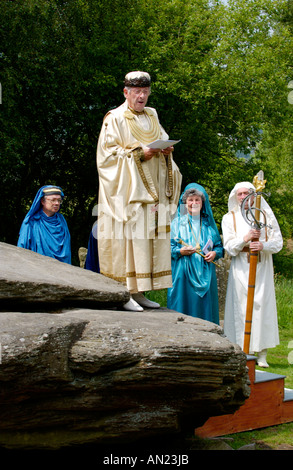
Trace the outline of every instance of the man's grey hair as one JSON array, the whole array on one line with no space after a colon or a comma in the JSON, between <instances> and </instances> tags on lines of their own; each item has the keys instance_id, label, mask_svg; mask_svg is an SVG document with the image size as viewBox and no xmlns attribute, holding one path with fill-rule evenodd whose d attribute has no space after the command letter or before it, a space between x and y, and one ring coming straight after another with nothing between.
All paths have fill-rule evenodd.
<instances>
[{"instance_id":1,"label":"man's grey hair","mask_svg":"<svg viewBox=\"0 0 293 470\"><path fill-rule=\"evenodd\" d=\"M125 89L129 92L131 92L131 89L132 91L135 87L124 86L124 90ZM147 86L149 87L140 87L143 88L149 88L151 94L151 86Z\"/></svg>"},{"instance_id":2,"label":"man's grey hair","mask_svg":"<svg viewBox=\"0 0 293 470\"><path fill-rule=\"evenodd\" d=\"M193 196L197 196L201 197L203 203L204 201L205 203L205 196L203 192L198 190L194 188L192 188L185 191L182 198L182 202L185 204L188 197Z\"/></svg>"}]
</instances>

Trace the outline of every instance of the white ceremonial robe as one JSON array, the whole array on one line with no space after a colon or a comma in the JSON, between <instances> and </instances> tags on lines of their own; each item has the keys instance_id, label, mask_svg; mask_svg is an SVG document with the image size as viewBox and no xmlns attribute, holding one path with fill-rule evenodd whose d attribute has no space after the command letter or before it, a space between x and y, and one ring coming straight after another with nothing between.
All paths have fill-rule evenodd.
<instances>
[{"instance_id":1,"label":"white ceremonial robe","mask_svg":"<svg viewBox=\"0 0 293 470\"><path fill-rule=\"evenodd\" d=\"M161 153L148 161L141 161L139 150L147 143L157 139L168 139L168 136L160 124L156 112L153 108L145 108L146 114L139 115L133 114L128 110L127 101L120 107L110 111L105 117L99 138L97 152L97 164L99 176L98 237L100 270L104 275L124 283L131 293L166 288L172 286L170 242L170 217L176 210L180 194L182 176L171 155L167 158ZM143 142L134 137L128 119L134 119L137 126L142 132ZM151 127L151 119L155 120L157 132L153 135L147 134Z\"/></svg>"},{"instance_id":2,"label":"white ceremonial robe","mask_svg":"<svg viewBox=\"0 0 293 470\"><path fill-rule=\"evenodd\" d=\"M260 241L264 244L257 267L255 286L251 334L249 353L259 352L265 349L272 348L279 344L279 336L274 281L273 261L272 254L280 251L283 245L283 241L279 226L273 214L267 214L267 224L272 225L272 229L262 228ZM237 206L233 211L235 215L235 230L232 211L223 216L222 224L223 242L224 248L232 258L229 273L225 308L224 327L224 332L230 341L237 344L243 349L248 286L249 267L248 252L242 252L244 247L250 245L244 242L243 237L251 228L242 215Z\"/></svg>"}]
</instances>

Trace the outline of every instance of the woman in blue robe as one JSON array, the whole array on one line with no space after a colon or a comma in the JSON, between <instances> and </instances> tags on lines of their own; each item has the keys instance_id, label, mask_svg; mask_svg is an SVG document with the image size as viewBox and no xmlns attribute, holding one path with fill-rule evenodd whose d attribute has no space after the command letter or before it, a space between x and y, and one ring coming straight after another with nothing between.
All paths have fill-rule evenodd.
<instances>
[{"instance_id":1,"label":"woman in blue robe","mask_svg":"<svg viewBox=\"0 0 293 470\"><path fill-rule=\"evenodd\" d=\"M71 264L71 244L70 235L66 221L63 215L59 213L60 208L64 197L63 191L60 187L47 185L40 188L36 195L31 207L24 220L21 227L17 246L57 259L57 260Z\"/></svg>"},{"instance_id":2,"label":"woman in blue robe","mask_svg":"<svg viewBox=\"0 0 293 470\"><path fill-rule=\"evenodd\" d=\"M207 192L200 184L192 183L186 187L180 198L177 215L173 220L171 226L171 240L172 274L173 287L168 289L167 300L167 307L173 310L219 324L218 288L214 260L223 257L223 247L220 235L214 219ZM204 256L199 255L195 250L199 250Z\"/></svg>"}]
</instances>

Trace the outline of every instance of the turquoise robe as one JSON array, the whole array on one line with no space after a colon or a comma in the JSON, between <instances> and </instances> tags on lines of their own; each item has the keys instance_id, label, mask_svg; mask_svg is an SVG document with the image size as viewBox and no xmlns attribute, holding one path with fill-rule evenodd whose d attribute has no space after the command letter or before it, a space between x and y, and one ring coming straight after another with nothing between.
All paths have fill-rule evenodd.
<instances>
[{"instance_id":1,"label":"turquoise robe","mask_svg":"<svg viewBox=\"0 0 293 470\"><path fill-rule=\"evenodd\" d=\"M178 241L180 239L189 245L194 246L199 239L200 221L187 214L179 215L172 221L171 228L171 245L172 267L172 275L173 287L168 289L167 300L167 307L179 312L219 324L219 313L217 280L215 266L213 263L205 261L203 257L196 253L189 256L181 256L180 251L183 245ZM202 249L210 238L213 243L213 249L216 253L215 260L223 257L223 245L217 228L214 220L210 224L210 215L211 209L206 210L209 203L206 192L197 184L196 188L202 190L206 196L206 200L201 211L201 224L200 245ZM188 218L192 224L193 234L188 222Z\"/></svg>"}]
</instances>

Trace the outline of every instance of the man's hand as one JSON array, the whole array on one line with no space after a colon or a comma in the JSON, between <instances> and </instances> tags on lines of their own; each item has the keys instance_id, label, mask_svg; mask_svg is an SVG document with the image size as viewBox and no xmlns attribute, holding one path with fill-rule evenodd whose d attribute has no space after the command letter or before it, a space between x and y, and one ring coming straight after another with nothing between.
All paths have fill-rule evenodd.
<instances>
[{"instance_id":1,"label":"man's hand","mask_svg":"<svg viewBox=\"0 0 293 470\"><path fill-rule=\"evenodd\" d=\"M260 230L256 229L251 229L243 238L246 243L254 239L259 239L260 237Z\"/></svg>"},{"instance_id":2,"label":"man's hand","mask_svg":"<svg viewBox=\"0 0 293 470\"><path fill-rule=\"evenodd\" d=\"M174 147L173 146L169 146L171 147L168 147L162 150L162 152L164 155L168 155L172 152L174 151Z\"/></svg>"},{"instance_id":3,"label":"man's hand","mask_svg":"<svg viewBox=\"0 0 293 470\"><path fill-rule=\"evenodd\" d=\"M161 151L161 149L155 149L153 148L145 147L143 148L144 154L144 158L145 160L149 160L151 159Z\"/></svg>"},{"instance_id":4,"label":"man's hand","mask_svg":"<svg viewBox=\"0 0 293 470\"><path fill-rule=\"evenodd\" d=\"M262 242L258 241L254 241L256 242L251 242L249 248L250 246L250 250L254 252L258 252L263 250L263 246Z\"/></svg>"},{"instance_id":5,"label":"man's hand","mask_svg":"<svg viewBox=\"0 0 293 470\"><path fill-rule=\"evenodd\" d=\"M157 149L146 147L143 148L144 154L144 158L145 160L149 160L151 159L160 152L161 152L165 155L169 155L172 151L173 153L174 148L175 147L171 146L164 149L161 149L157 148Z\"/></svg>"}]
</instances>

